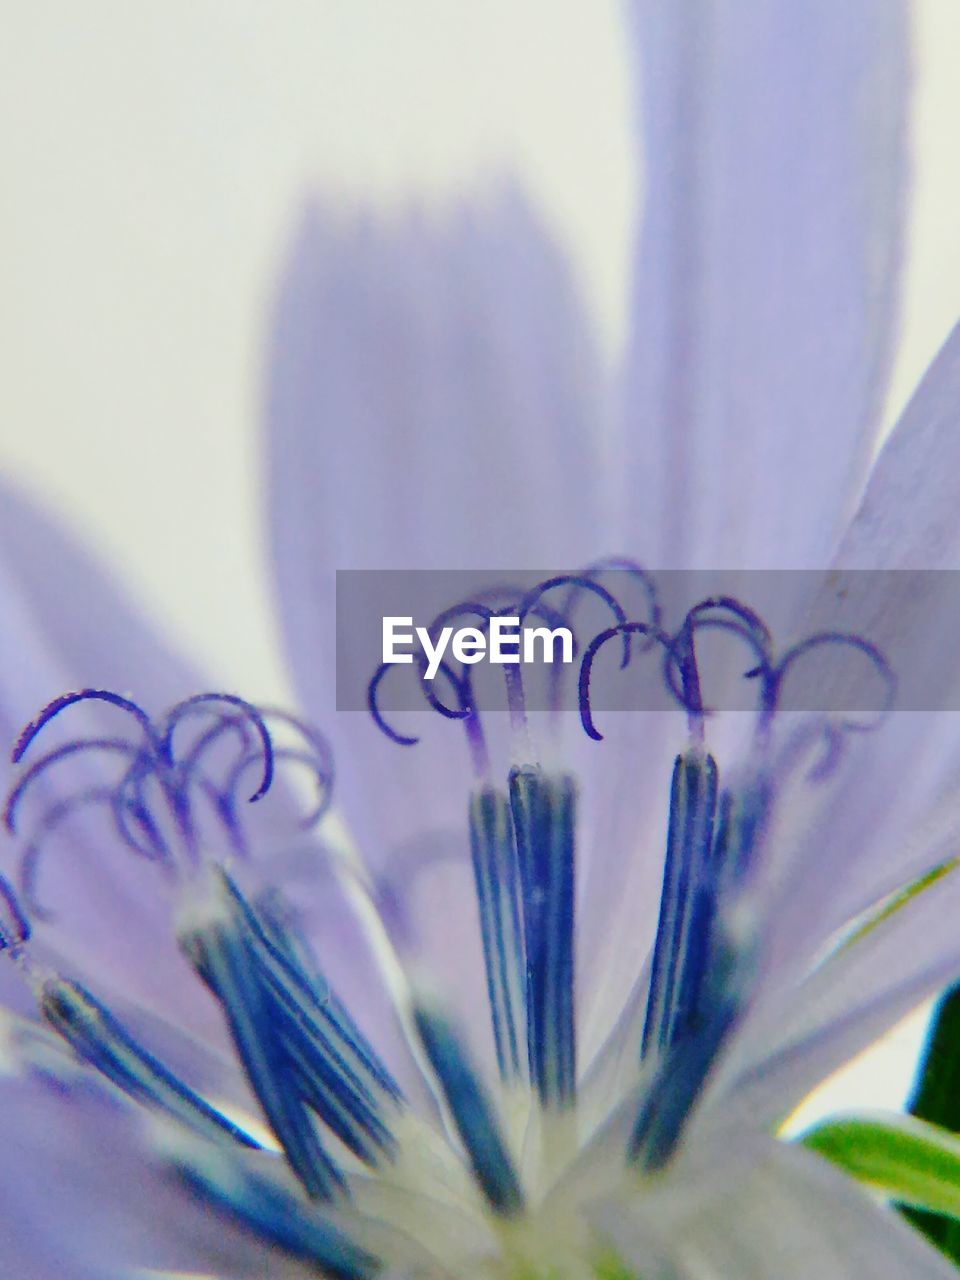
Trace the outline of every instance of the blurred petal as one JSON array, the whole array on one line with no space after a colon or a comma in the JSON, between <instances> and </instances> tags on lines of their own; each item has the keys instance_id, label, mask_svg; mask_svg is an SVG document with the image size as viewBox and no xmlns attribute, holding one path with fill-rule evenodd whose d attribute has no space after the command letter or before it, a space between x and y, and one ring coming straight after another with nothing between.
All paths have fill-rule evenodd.
<instances>
[{"instance_id":1,"label":"blurred petal","mask_svg":"<svg viewBox=\"0 0 960 1280\"><path fill-rule=\"evenodd\" d=\"M194 669L166 645L104 569L55 523L21 495L5 487L0 492L0 629L5 656L0 673L0 738L10 744L44 705L65 691L94 686L122 691L156 713L203 686ZM171 935L169 890L154 867L134 857L107 828L80 815L64 827L64 836L52 841L41 863L39 891L43 904L54 911L55 920L41 932L40 944L50 943L65 963L109 984L108 989L163 1013L173 1014L200 1031L208 1028L211 1004L181 958ZM105 781L90 758L85 762L66 761L37 788L38 812L54 800ZM72 709L69 732L80 737L127 728L114 714L84 708ZM1 871L13 880L23 841L3 836ZM26 762L42 754L39 745Z\"/></svg>"},{"instance_id":2,"label":"blurred petal","mask_svg":"<svg viewBox=\"0 0 960 1280\"><path fill-rule=\"evenodd\" d=\"M644 1268L651 1237L672 1242L663 1251L674 1269L661 1272L683 1280L811 1280L851 1280L868 1275L873 1280L947 1280L956 1273L951 1266L892 1210L872 1202L865 1192L822 1160L798 1148L770 1141L750 1172L730 1171L728 1160L721 1162L722 1176L716 1176L709 1197L698 1187L687 1197L675 1195L673 1205L656 1192L634 1217L610 1212L602 1223L629 1264Z\"/></svg>"},{"instance_id":3,"label":"blurred petal","mask_svg":"<svg viewBox=\"0 0 960 1280\"><path fill-rule=\"evenodd\" d=\"M481 211L462 208L445 218L413 214L388 223L366 218L340 219L314 208L305 216L282 278L271 350L268 431L273 549L288 654L306 707L345 751L338 791L353 828L375 858L428 825L463 824L466 755L456 725L427 723L423 746L411 754L386 741L365 713L341 714L334 725L334 571L349 568L573 568L608 548L600 522L596 451L602 415L597 362L565 264L516 190ZM443 783L453 776L460 782L451 792Z\"/></svg>"},{"instance_id":4,"label":"blurred petal","mask_svg":"<svg viewBox=\"0 0 960 1280\"><path fill-rule=\"evenodd\" d=\"M899 0L775 4L754 0L728 7L715 0L688 0L672 5L634 0L647 177L646 208L639 250L626 384L627 518L631 550L655 565L716 567L798 567L823 564L865 473L888 370L893 331L906 173L904 114L908 79L906 12Z\"/></svg>"},{"instance_id":5,"label":"blurred petal","mask_svg":"<svg viewBox=\"0 0 960 1280\"><path fill-rule=\"evenodd\" d=\"M200 1205L175 1179L161 1172L151 1158L138 1114L91 1085L62 1089L37 1079L0 1079L0 1108L4 1117L0 1159L0 1198L3 1204L3 1274L23 1280L110 1280L134 1267L244 1277L307 1275L307 1269L285 1269L289 1264Z\"/></svg>"}]
</instances>

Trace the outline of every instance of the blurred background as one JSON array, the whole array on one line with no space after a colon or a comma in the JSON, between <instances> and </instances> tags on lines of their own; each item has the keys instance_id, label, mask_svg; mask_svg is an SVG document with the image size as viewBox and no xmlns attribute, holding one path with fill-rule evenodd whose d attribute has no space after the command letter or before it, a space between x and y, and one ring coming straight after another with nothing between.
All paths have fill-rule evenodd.
<instances>
[{"instance_id":1,"label":"blurred background","mask_svg":"<svg viewBox=\"0 0 960 1280\"><path fill-rule=\"evenodd\" d=\"M570 253L611 362L623 339L628 257L641 197L620 6L612 0L489 0L483 7L438 0L114 0L3 0L0 12L0 166L6 190L0 211L0 470L65 517L126 581L147 612L230 686L258 700L290 700L277 645L262 538L258 434L269 306L285 246L308 193L346 209L369 203L384 207L458 199L506 172L518 172L555 236ZM916 0L915 181L904 294L902 339L885 419L889 423L960 311L960 167L958 163L960 8L953 0ZM831 1102L897 1103L906 1087L922 1021L916 1017L832 1086Z\"/></svg>"}]
</instances>

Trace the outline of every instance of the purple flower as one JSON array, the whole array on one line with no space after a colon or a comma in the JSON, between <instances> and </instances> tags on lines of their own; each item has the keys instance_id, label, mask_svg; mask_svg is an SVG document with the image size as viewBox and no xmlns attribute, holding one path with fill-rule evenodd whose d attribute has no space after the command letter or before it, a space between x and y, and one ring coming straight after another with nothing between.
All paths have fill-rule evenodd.
<instances>
[{"instance_id":1,"label":"purple flower","mask_svg":"<svg viewBox=\"0 0 960 1280\"><path fill-rule=\"evenodd\" d=\"M612 718L599 744L563 722L535 751L523 735L479 751L473 703L461 700L463 726L430 722L413 748L390 740L371 715L334 710L334 570L595 565L613 547L661 569L955 568L960 333L954 332L871 467L892 344L905 185L906 18L901 4L633 5L647 183L628 348L621 372L602 371L565 264L516 188L445 218L342 219L320 204L305 215L279 289L266 407L270 512L281 621L306 720L217 693L147 628L94 563L42 515L8 492L0 505L7 654L0 708L19 766L7 808L10 886L0 894L4 1273L23 1280L125 1275L489 1278L940 1277L949 1266L894 1213L811 1152L775 1135L813 1085L956 976L952 717L896 712L875 734L838 722L805 746L777 693L792 650L736 601L609 631L651 640L678 709ZM761 703L747 742L705 715L694 634L709 618L750 650ZM872 611L873 631L841 639L876 676L916 599L887 592ZM929 651L947 707L958 679L952 652ZM595 737L588 685L578 710Z\"/></svg>"}]
</instances>

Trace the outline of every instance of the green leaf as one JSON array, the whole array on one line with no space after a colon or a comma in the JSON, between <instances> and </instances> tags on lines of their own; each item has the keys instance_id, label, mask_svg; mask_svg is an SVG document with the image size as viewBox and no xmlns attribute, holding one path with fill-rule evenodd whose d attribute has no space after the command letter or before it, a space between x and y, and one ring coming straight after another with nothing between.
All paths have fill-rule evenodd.
<instances>
[{"instance_id":1,"label":"green leaf","mask_svg":"<svg viewBox=\"0 0 960 1280\"><path fill-rule=\"evenodd\" d=\"M916 1117L944 1127L954 1132L960 1131L960 991L954 988L941 998L932 1015L923 1054L907 1109Z\"/></svg>"},{"instance_id":2,"label":"green leaf","mask_svg":"<svg viewBox=\"0 0 960 1280\"><path fill-rule=\"evenodd\" d=\"M606 1254L594 1262L594 1275L597 1280L638 1280L635 1272L629 1269L613 1254Z\"/></svg>"},{"instance_id":3,"label":"green leaf","mask_svg":"<svg viewBox=\"0 0 960 1280\"><path fill-rule=\"evenodd\" d=\"M912 1115L955 1132L960 1131L960 989L954 987L942 996L932 1014L923 1051L907 1108ZM960 1263L960 1224L940 1216L907 1208L904 1212L914 1225L928 1236L951 1259Z\"/></svg>"},{"instance_id":4,"label":"green leaf","mask_svg":"<svg viewBox=\"0 0 960 1280\"><path fill-rule=\"evenodd\" d=\"M911 1116L892 1113L844 1116L826 1121L801 1136L800 1142L842 1168L858 1180L907 1205L960 1220L960 1138L934 1125Z\"/></svg>"}]
</instances>

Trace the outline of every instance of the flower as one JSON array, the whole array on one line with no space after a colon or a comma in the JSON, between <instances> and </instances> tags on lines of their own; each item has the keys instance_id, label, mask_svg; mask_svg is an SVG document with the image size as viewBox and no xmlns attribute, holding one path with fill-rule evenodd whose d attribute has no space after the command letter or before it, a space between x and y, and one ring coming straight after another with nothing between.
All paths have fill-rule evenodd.
<instances>
[{"instance_id":1,"label":"flower","mask_svg":"<svg viewBox=\"0 0 960 1280\"><path fill-rule=\"evenodd\" d=\"M305 708L335 738L336 792L363 863L325 826L325 857L293 830L291 792L267 786L281 761L308 767L326 797L332 771L325 743L308 725L227 695L191 697L204 682L159 644L86 557L13 494L4 500L6 634L19 665L4 673L10 737L59 689L86 689L51 705L18 739L24 767L7 806L12 826L39 800L19 858L20 882L0 903L10 1071L2 1086L5 1265L20 1277L158 1272L521 1277L951 1275L948 1266L897 1217L816 1156L770 1135L811 1086L960 971L960 948L946 928L956 884L943 870L955 825L931 825L954 770L949 721L896 716L882 733L857 735L839 769L793 769L772 732L744 761L725 742L687 740L684 712L610 725L607 744L562 742L559 765L523 760L472 791L467 762L440 733L401 749L367 715L333 711L331 568L576 566L619 544L659 567L952 567L957 535L952 473L960 336L952 335L867 477L893 323L904 175L904 15L898 4L810 5L636 5L649 184L621 409L611 409L565 267L517 192L439 227L415 217L390 230L313 211L305 220L280 292L268 410L274 548L282 618ZM705 720L693 689L689 614L656 630L697 738ZM729 601L720 614L758 655L758 676L772 699L781 664L760 621ZM868 639L885 649L907 610L886 598ZM604 467L596 425L611 415L622 425ZM40 761L37 737L70 722L69 736ZM706 866L715 850L733 851L731 884ZM714 925L691 929L694 880ZM936 655L946 705L955 677L949 653ZM466 1034L427 982L453 990ZM487 893L477 908L466 833ZM258 800L240 827L240 783ZM498 1037L499 1062L490 1070L481 1045ZM889 896L927 879L905 904ZM51 1032L30 1017L31 991ZM62 820L70 849L51 846Z\"/></svg>"}]
</instances>

